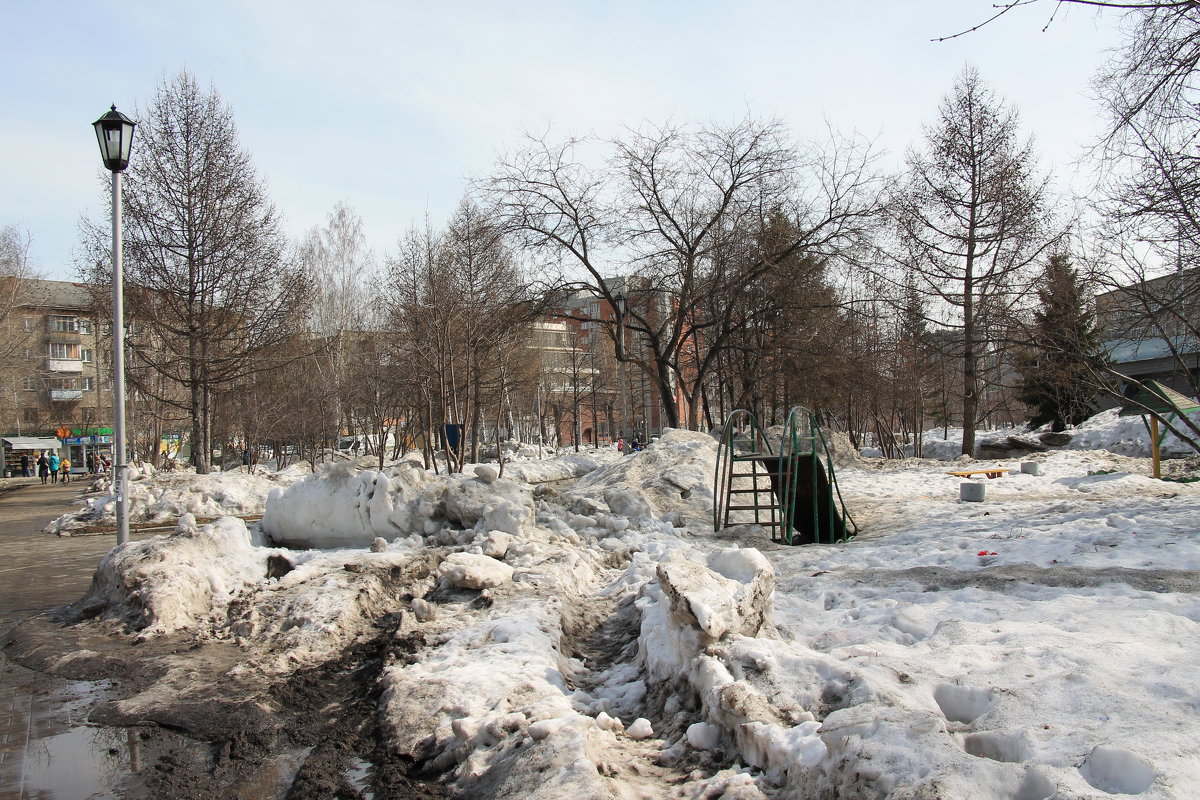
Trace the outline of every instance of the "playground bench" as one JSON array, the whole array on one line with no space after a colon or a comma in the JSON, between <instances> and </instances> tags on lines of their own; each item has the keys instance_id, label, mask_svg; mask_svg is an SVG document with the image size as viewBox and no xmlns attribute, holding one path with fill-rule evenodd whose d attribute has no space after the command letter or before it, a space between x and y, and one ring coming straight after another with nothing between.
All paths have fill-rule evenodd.
<instances>
[{"instance_id":1,"label":"playground bench","mask_svg":"<svg viewBox=\"0 0 1200 800\"><path fill-rule=\"evenodd\" d=\"M1005 467L993 468L963 471L951 471L946 474L959 477L968 477L981 474L985 475L990 479L1001 477L1010 470Z\"/></svg>"}]
</instances>

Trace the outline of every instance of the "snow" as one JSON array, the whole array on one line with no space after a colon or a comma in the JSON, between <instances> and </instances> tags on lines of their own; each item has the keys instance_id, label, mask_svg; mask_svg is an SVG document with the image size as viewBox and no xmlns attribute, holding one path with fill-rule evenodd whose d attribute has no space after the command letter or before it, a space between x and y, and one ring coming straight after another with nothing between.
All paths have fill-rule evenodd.
<instances>
[{"instance_id":1,"label":"snow","mask_svg":"<svg viewBox=\"0 0 1200 800\"><path fill-rule=\"evenodd\" d=\"M213 518L226 515L255 516L264 513L266 496L271 489L289 485L309 469L293 466L277 473L259 471L252 474L243 469L235 472L219 472L201 476L189 471L155 471L147 464L142 467L130 467L126 508L130 524L173 524L181 515L188 514L202 518ZM83 507L63 515L50 523L46 530L66 537L96 527L114 528L116 499L111 480L99 481L99 491L87 499Z\"/></svg>"},{"instance_id":2,"label":"snow","mask_svg":"<svg viewBox=\"0 0 1200 800\"><path fill-rule=\"evenodd\" d=\"M1116 454L1134 457L1150 457L1151 447L1148 419L1138 415L1121 417L1118 409L1109 409L1093 416L1078 426L1067 428L1063 433L1070 437L1064 449L1087 450L1101 450ZM923 458L946 460L962 458L962 429L951 427L927 430L922 438ZM977 433L977 448L1013 437L1027 443L1031 450L1043 449L1038 437L1050 430L1048 426L1035 431L1023 428L994 431L981 431ZM1174 457L1194 455L1194 451L1170 432L1162 429L1164 436L1160 446L1163 457ZM878 455L880 451L863 448L862 455ZM1200 425L1200 412L1194 412L1188 416ZM1185 433L1190 433L1181 421L1177 426Z\"/></svg>"},{"instance_id":3,"label":"snow","mask_svg":"<svg viewBox=\"0 0 1200 800\"><path fill-rule=\"evenodd\" d=\"M228 516L205 526L184 513L176 533L114 548L101 564L84 606L89 615L114 619L144 637L179 633L240 642L248 657L238 669L280 674L327 659L360 637L378 635L376 621L398 613L379 712L392 749L444 774L457 793L500 798L623 797L792 798L944 797L1006 800L1121 795L1178 799L1200 796L1200 750L1194 738L1200 703L1200 485L1152 480L1134 427L1107 411L1074 430L1068 447L1020 457L1038 463L1041 475L1020 472L1020 459L982 460L971 468L996 467L983 503L961 503L954 466L934 459L851 461L839 471L840 488L862 533L849 544L790 547L775 544L755 525L713 533L711 511L716 443L707 435L670 430L638 455L599 451L494 467L474 465L462 475L435 475L409 463L370 469L348 461L295 481L229 475L226 497L257 494L263 535L292 548L256 546L256 526ZM184 476L177 496L206 492L207 478Z\"/></svg>"},{"instance_id":4,"label":"snow","mask_svg":"<svg viewBox=\"0 0 1200 800\"><path fill-rule=\"evenodd\" d=\"M451 585L457 588L479 590L500 586L512 580L513 568L489 555L460 552L448 555L439 566L439 574Z\"/></svg>"}]
</instances>

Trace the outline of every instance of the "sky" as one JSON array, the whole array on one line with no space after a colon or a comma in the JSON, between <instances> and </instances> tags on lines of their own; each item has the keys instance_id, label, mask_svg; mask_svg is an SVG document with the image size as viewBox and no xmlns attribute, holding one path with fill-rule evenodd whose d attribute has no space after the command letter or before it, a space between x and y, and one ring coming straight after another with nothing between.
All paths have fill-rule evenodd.
<instances>
[{"instance_id":1,"label":"sky","mask_svg":"<svg viewBox=\"0 0 1200 800\"><path fill-rule=\"evenodd\" d=\"M1049 28L1050 0L1018 9L979 31L944 43L930 40L972 27L993 14L992 0L828 0L535 2L327 2L259 0L79 2L0 1L7 28L0 64L6 76L2 117L9 156L0 163L0 225L20 224L30 235L30 260L47 278L72 279L82 217L108 222L108 187L90 124L113 105L136 119L163 79L185 69L216 89L232 109L241 140L294 239L323 222L336 203L343 200L362 217L369 245L382 258L411 225L443 224L474 178L487 175L498 153L515 146L524 132L610 137L639 123L733 121L748 115L782 119L798 139L824 139L828 126L874 137L898 166L964 65L973 64L1000 95L1017 108L1046 169L1053 171L1062 189L1086 190L1078 160L1103 123L1090 90L1090 79L1120 38L1117 15L1074 6L1061 9Z\"/></svg>"}]
</instances>

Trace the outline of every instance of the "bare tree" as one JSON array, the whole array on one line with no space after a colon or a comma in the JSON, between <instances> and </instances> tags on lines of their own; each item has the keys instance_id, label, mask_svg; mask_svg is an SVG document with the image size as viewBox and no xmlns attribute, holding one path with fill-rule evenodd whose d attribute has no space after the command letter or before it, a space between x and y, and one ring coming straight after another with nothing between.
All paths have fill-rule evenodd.
<instances>
[{"instance_id":1,"label":"bare tree","mask_svg":"<svg viewBox=\"0 0 1200 800\"><path fill-rule=\"evenodd\" d=\"M745 120L729 125L646 127L607 143L610 154L607 170L592 169L574 160L578 139L560 143L531 139L523 149L500 160L492 178L479 186L503 226L529 249L572 271L566 289L585 292L620 310L617 319L598 319L615 343L618 330L629 330L639 346L617 348L618 359L635 365L653 385L669 426L697 427L704 383L718 356L740 325L723 311L722 299L741 285L773 270L782 259L801 251L828 256L850 248L877 211L878 180L872 171L873 153L862 141L839 141L824 151L798 152L779 123ZM781 209L795 224L796 236L773 251L733 250L723 246L730 233L760 226L767 211ZM708 348L698 352L692 346L702 334ZM681 393L687 409L681 414L676 393Z\"/></svg>"},{"instance_id":2,"label":"bare tree","mask_svg":"<svg viewBox=\"0 0 1200 800\"><path fill-rule=\"evenodd\" d=\"M1048 225L1047 179L1036 174L1036 160L1029 141L1020 141L1018 114L999 100L974 69L966 67L940 105L938 121L925 130L925 147L909 151L907 175L894 201L901 250L894 256L899 267L915 279L921 291L939 302L932 314L956 335L945 339L962 365L963 453L974 454L976 424L981 420L981 370L997 357L1002 342L990 333L994 325L1012 313L1030 292L1033 264L1056 240Z\"/></svg>"},{"instance_id":3,"label":"bare tree","mask_svg":"<svg viewBox=\"0 0 1200 800\"><path fill-rule=\"evenodd\" d=\"M357 367L351 363L373 311L371 286L376 272L374 256L367 246L361 219L346 202L338 202L328 216L325 225L311 229L298 248L297 261L312 289L312 298L309 306L308 325L316 341L323 344L322 357L313 362L319 371L309 379L324 382L333 403L328 409L334 426L356 433L357 414L350 398L354 392L350 382Z\"/></svg>"},{"instance_id":4,"label":"bare tree","mask_svg":"<svg viewBox=\"0 0 1200 800\"><path fill-rule=\"evenodd\" d=\"M29 281L40 277L32 266L29 255L31 240L29 232L18 224L0 225L0 329L5 329L5 335L0 343L0 362L5 361L24 346L25 338L17 328L11 325L13 313L24 299L23 290Z\"/></svg>"},{"instance_id":5,"label":"bare tree","mask_svg":"<svg viewBox=\"0 0 1200 800\"><path fill-rule=\"evenodd\" d=\"M144 347L129 343L139 361L186 388L192 431L192 457L198 471L207 472L212 445L212 403L215 391L264 366L255 356L285 342L299 326L306 287L301 273L285 261L283 236L277 215L245 151L239 147L233 116L214 88L204 92L186 70L160 84L150 105L140 113L139 143L128 171L124 196L126 299L130 318L152 329ZM97 282L110 282L111 265L99 258ZM90 240L99 244L103 237L95 227Z\"/></svg>"},{"instance_id":6,"label":"bare tree","mask_svg":"<svg viewBox=\"0 0 1200 800\"><path fill-rule=\"evenodd\" d=\"M1163 14L1167 20L1176 19L1200 9L1200 4L1195 0L1043 0L1009 0L1005 2L996 2L991 4L994 13L969 28L952 34L936 37L932 41L939 42L946 41L968 35L977 31L1019 8L1034 6L1039 8L1049 6L1051 10L1043 29L1047 30L1053 23L1062 9L1076 6L1101 10L1112 10L1133 15L1150 14Z\"/></svg>"},{"instance_id":7,"label":"bare tree","mask_svg":"<svg viewBox=\"0 0 1200 800\"><path fill-rule=\"evenodd\" d=\"M31 342L35 332L27 329L15 312L29 297L29 282L39 277L32 265L29 256L31 240L27 231L18 224L0 226L0 387L0 419L5 426L13 422L20 429L20 382L23 377L28 380L28 362L21 356Z\"/></svg>"},{"instance_id":8,"label":"bare tree","mask_svg":"<svg viewBox=\"0 0 1200 800\"><path fill-rule=\"evenodd\" d=\"M444 440L448 469L459 470L465 461L469 438L471 460L477 460L485 422L491 423L487 409L504 400L497 371L503 347L513 328L529 324L530 306L527 287L495 225L470 201L461 203L444 233L429 227L409 232L401 241L398 251L388 262L389 274L386 291L398 360L418 380L426 394L424 402L428 442ZM458 433L457 447L450 446Z\"/></svg>"}]
</instances>

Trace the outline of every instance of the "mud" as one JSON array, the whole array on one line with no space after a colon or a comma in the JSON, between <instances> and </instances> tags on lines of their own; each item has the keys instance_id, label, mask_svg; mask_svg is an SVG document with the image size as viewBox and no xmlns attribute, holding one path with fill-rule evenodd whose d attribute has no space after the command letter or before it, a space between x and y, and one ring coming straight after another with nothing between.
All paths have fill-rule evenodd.
<instances>
[{"instance_id":1,"label":"mud","mask_svg":"<svg viewBox=\"0 0 1200 800\"><path fill-rule=\"evenodd\" d=\"M106 735L118 743L128 738L129 746L109 748L126 763L123 776L105 795L133 800L168 797L198 800L312 800L452 797L433 774L417 776L422 766L388 752L378 718L380 672L388 660L413 658L425 643L419 636L397 637L399 614L378 620L373 632L329 662L273 680L262 674L233 679L229 671L246 657L232 642L191 642L184 637L169 637L143 642L102 622L73 622L64 615L33 618L11 630L3 649L14 663L43 674L47 684L59 681L102 681L105 688L83 712L89 735ZM187 675L185 680L172 681L174 674Z\"/></svg>"}]
</instances>

